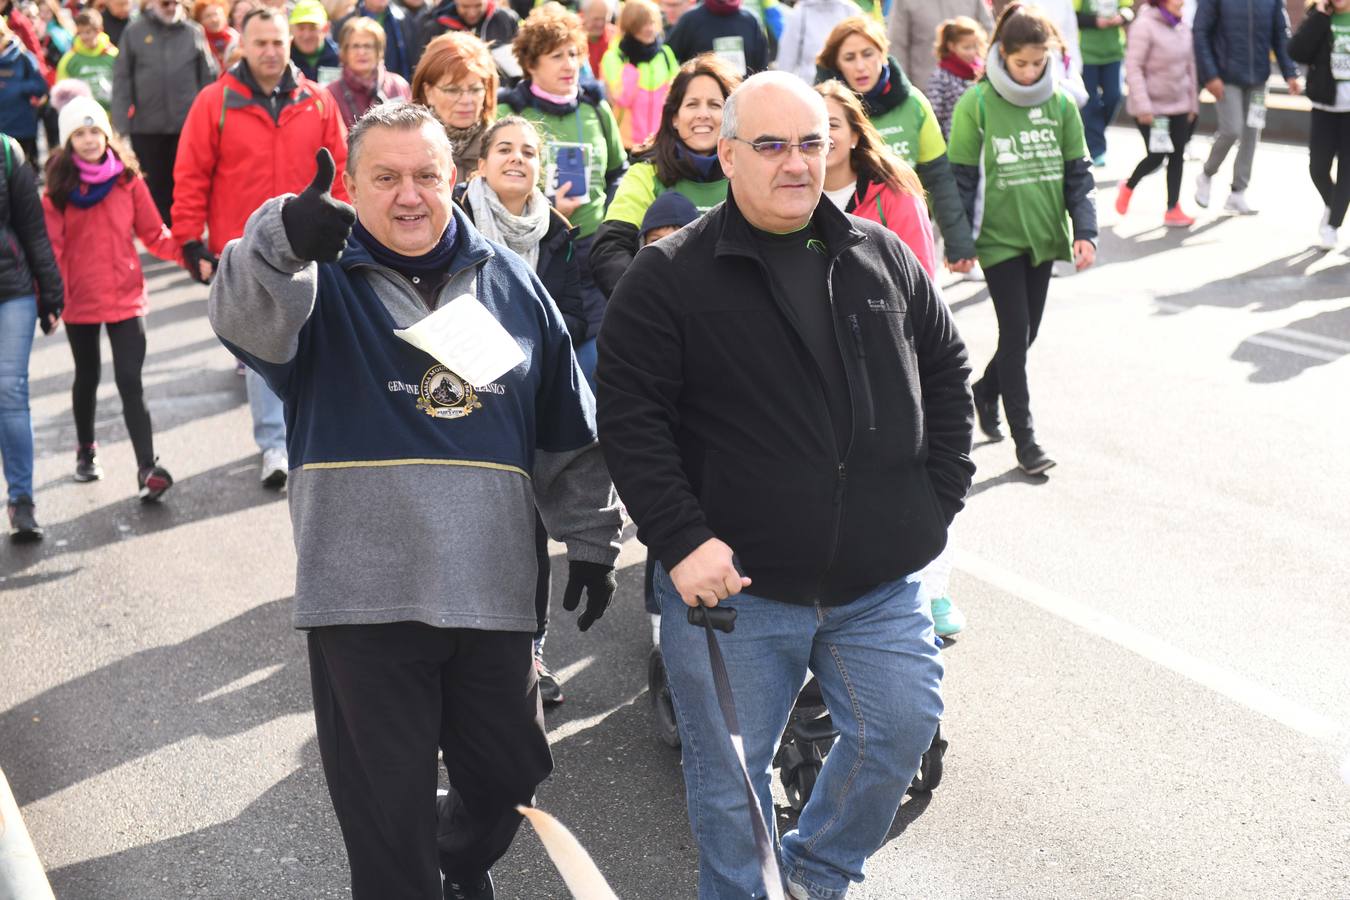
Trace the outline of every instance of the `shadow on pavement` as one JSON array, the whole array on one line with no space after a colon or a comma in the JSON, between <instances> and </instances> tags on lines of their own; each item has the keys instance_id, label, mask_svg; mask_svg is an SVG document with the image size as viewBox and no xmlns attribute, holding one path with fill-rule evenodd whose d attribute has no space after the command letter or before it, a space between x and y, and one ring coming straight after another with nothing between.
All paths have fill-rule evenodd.
<instances>
[{"instance_id":1,"label":"shadow on pavement","mask_svg":"<svg viewBox=\"0 0 1350 900\"><path fill-rule=\"evenodd\" d=\"M0 560L0 575L9 579L39 563L69 553L86 551L125 539L166 530L282 500L285 494L263 488L258 484L255 457L251 455L179 480L161 503L141 503L130 490L127 497L65 521L45 522L46 540L37 544L12 546ZM5 589L15 582L11 580L4 583Z\"/></svg>"},{"instance_id":2,"label":"shadow on pavement","mask_svg":"<svg viewBox=\"0 0 1350 900\"><path fill-rule=\"evenodd\" d=\"M5 735L4 767L22 806L197 734L216 738L243 732L283 715L312 709L305 652L292 627L290 598L270 601L178 643L140 651L48 690L0 714L0 735ZM251 674L258 678L216 696L218 691ZM52 741L55 734L75 736L74 740Z\"/></svg>"},{"instance_id":3,"label":"shadow on pavement","mask_svg":"<svg viewBox=\"0 0 1350 900\"><path fill-rule=\"evenodd\" d=\"M1271 261L1256 268L1179 293L1158 295L1156 299L1161 303L1191 307L1208 306L1233 309L1253 308L1257 311L1271 311L1285 309L1300 302L1344 298L1347 293L1347 282L1350 277L1350 261L1338 261L1337 265L1308 274L1306 269L1326 256L1326 251L1309 249Z\"/></svg>"},{"instance_id":4,"label":"shadow on pavement","mask_svg":"<svg viewBox=\"0 0 1350 900\"><path fill-rule=\"evenodd\" d=\"M216 347L222 350L221 360L222 368L229 356L218 338L212 337L188 344L155 350L156 336L153 331L148 336L148 352L142 369L147 378L155 376L155 367L172 360ZM69 393L73 382L73 370L66 368L60 372L30 382L29 393L32 400L55 393ZM100 372L100 386L115 384L111 353L105 339L101 346L102 365ZM199 367L194 367L193 372L204 371Z\"/></svg>"},{"instance_id":5,"label":"shadow on pavement","mask_svg":"<svg viewBox=\"0 0 1350 900\"><path fill-rule=\"evenodd\" d=\"M976 483L972 486L967 497L967 502L973 497L988 490L1004 484L1044 485L1050 480L1047 475L1029 475L1016 466L999 475L991 477Z\"/></svg>"},{"instance_id":6,"label":"shadow on pavement","mask_svg":"<svg viewBox=\"0 0 1350 900\"><path fill-rule=\"evenodd\" d=\"M1236 361L1249 363L1254 367L1247 380L1253 383L1274 383L1294 378L1311 368L1337 361L1350 353L1350 306L1311 316L1278 329L1263 331L1245 340L1234 351L1231 358ZM1350 294L1350 287L1342 285L1343 294Z\"/></svg>"}]
</instances>

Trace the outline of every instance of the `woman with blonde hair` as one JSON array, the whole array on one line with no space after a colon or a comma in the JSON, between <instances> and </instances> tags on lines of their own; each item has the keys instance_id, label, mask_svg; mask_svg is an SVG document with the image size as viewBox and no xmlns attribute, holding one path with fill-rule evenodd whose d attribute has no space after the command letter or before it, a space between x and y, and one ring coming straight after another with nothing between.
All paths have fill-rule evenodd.
<instances>
[{"instance_id":1,"label":"woman with blonde hair","mask_svg":"<svg viewBox=\"0 0 1350 900\"><path fill-rule=\"evenodd\" d=\"M618 16L619 39L611 43L601 60L599 74L606 86L618 117L624 146L632 147L648 140L659 128L663 103L679 70L679 64L672 50L665 44L662 36L660 7L652 0L626 0Z\"/></svg>"},{"instance_id":2,"label":"woman with blonde hair","mask_svg":"<svg viewBox=\"0 0 1350 900\"><path fill-rule=\"evenodd\" d=\"M844 20L834 27L816 60L821 72L818 82L833 79L847 86L859 99L867 115L892 153L914 168L930 198L931 206L946 243L947 266L954 272L969 272L974 263L975 249L969 222L962 205L947 156L947 145L929 101L911 84L897 60L888 54L890 44L883 25L869 16L856 16Z\"/></svg>"},{"instance_id":3,"label":"woman with blonde hair","mask_svg":"<svg viewBox=\"0 0 1350 900\"><path fill-rule=\"evenodd\" d=\"M477 171L483 133L493 120L498 82L497 69L487 45L475 36L459 31L438 36L428 43L414 72L411 87L413 102L428 106L444 126L452 143L457 184L463 183Z\"/></svg>"},{"instance_id":4,"label":"woman with blonde hair","mask_svg":"<svg viewBox=\"0 0 1350 900\"><path fill-rule=\"evenodd\" d=\"M374 19L367 17L350 18L342 27L339 36L339 56L342 66L339 78L325 86L348 128L373 106L388 100L411 98L410 86L401 76L386 69L383 61L386 36L383 28Z\"/></svg>"}]
</instances>

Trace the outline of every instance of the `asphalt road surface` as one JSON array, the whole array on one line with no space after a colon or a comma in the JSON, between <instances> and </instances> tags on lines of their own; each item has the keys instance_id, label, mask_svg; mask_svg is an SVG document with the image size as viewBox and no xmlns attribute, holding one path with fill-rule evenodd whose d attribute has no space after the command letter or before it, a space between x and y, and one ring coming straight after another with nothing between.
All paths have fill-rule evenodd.
<instances>
[{"instance_id":1,"label":"asphalt road surface","mask_svg":"<svg viewBox=\"0 0 1350 900\"><path fill-rule=\"evenodd\" d=\"M1350 251L1311 251L1319 209L1301 148L1262 147L1250 196L1263 213L1240 219L1206 211L1188 233L1162 229L1162 174L1144 183L1123 222L1109 207L1116 186L1142 150L1135 134L1114 130L1112 165L1100 172L1103 239L1097 268L1057 280L1030 367L1034 406L1043 442L1061 463L1043 479L1017 472L1010 442L977 446L974 494L954 527L954 595L971 625L945 652L948 754L942 786L909 799L852 898L1350 897L1350 657ZM303 639L289 627L294 558L284 497L260 488L242 380L205 322L205 291L162 263L150 268L152 307L146 380L159 454L178 480L162 506L141 506L109 362L105 362L98 423L105 480L73 484L74 431L69 411L70 355L63 335L38 339L32 366L39 514L49 536L37 547L0 546L0 758L60 900L349 897L344 856L317 758ZM694 897L697 863L685 816L678 754L654 739L644 681L650 634L640 599L642 548L629 540L615 609L584 636L558 608L548 658L566 678L567 703L548 714L557 768L538 801L575 831L625 900ZM496 870L501 898L565 898L566 890L528 828ZM990 358L995 319L982 285L948 280L947 295L978 368Z\"/></svg>"}]
</instances>

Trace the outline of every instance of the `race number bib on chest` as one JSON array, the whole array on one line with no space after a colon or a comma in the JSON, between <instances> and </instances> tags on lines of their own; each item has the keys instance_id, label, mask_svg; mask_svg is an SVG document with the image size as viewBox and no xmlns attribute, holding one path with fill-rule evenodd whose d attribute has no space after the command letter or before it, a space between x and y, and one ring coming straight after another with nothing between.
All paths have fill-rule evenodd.
<instances>
[{"instance_id":1,"label":"race number bib on chest","mask_svg":"<svg viewBox=\"0 0 1350 900\"><path fill-rule=\"evenodd\" d=\"M1333 79L1337 81L1350 81L1350 13L1336 13L1332 19L1332 50L1330 60Z\"/></svg>"},{"instance_id":2,"label":"race number bib on chest","mask_svg":"<svg viewBox=\"0 0 1350 900\"><path fill-rule=\"evenodd\" d=\"M741 36L729 36L717 37L713 39L713 54L743 77L747 69L744 47L744 40Z\"/></svg>"}]
</instances>

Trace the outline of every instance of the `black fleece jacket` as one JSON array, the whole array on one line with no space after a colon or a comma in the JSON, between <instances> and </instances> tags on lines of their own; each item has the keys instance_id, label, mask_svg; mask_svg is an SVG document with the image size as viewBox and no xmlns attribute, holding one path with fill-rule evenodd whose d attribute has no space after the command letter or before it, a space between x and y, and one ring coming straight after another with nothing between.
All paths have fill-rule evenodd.
<instances>
[{"instance_id":1,"label":"black fleece jacket","mask_svg":"<svg viewBox=\"0 0 1350 900\"><path fill-rule=\"evenodd\" d=\"M4 177L4 190L0 192L0 302L34 294L35 281L39 316L62 313L63 305L63 282L49 241L34 172L17 142L5 135L0 136L5 145L0 160L0 176Z\"/></svg>"},{"instance_id":2,"label":"black fleece jacket","mask_svg":"<svg viewBox=\"0 0 1350 900\"><path fill-rule=\"evenodd\" d=\"M599 338L597 380L599 437L612 477L639 529L638 536L669 569L712 536L730 544L756 595L791 603L845 604L879 584L917 572L943 549L949 522L963 505L975 469L970 459L973 411L966 351L949 313L911 252L882 226L843 214L828 202L818 203L813 219L830 255L828 298L849 384L853 428L848 448L840 454L826 404L823 378L772 283L732 191L726 202L680 232L640 251L611 297Z\"/></svg>"},{"instance_id":3,"label":"black fleece jacket","mask_svg":"<svg viewBox=\"0 0 1350 900\"><path fill-rule=\"evenodd\" d=\"M1294 61L1308 66L1305 93L1310 101L1333 106L1336 102L1337 84L1332 74L1331 63L1332 41L1331 18L1312 6L1298 29L1288 41L1288 54Z\"/></svg>"}]
</instances>

